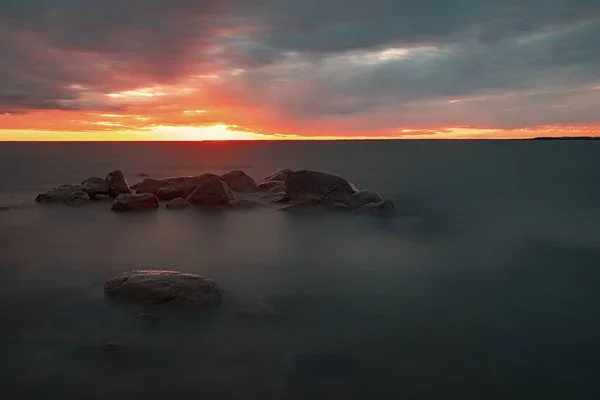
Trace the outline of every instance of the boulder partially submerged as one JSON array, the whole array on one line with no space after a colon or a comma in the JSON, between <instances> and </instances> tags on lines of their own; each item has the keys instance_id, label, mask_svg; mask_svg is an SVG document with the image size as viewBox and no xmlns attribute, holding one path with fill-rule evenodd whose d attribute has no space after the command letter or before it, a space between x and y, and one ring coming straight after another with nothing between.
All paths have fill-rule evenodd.
<instances>
[{"instance_id":1,"label":"boulder partially submerged","mask_svg":"<svg viewBox=\"0 0 600 400\"><path fill-rule=\"evenodd\" d=\"M72 205L77 205L89 202L90 198L89 194L82 190L81 186L77 185L63 185L40 194L36 197L35 201L41 203L56 203Z\"/></svg>"},{"instance_id":2,"label":"boulder partially submerged","mask_svg":"<svg viewBox=\"0 0 600 400\"><path fill-rule=\"evenodd\" d=\"M109 192L110 196L115 198L120 194L130 194L131 190L127 181L122 171L116 170L110 173L109 173L106 179L108 182L110 187Z\"/></svg>"},{"instance_id":3,"label":"boulder partially submerged","mask_svg":"<svg viewBox=\"0 0 600 400\"><path fill-rule=\"evenodd\" d=\"M263 181L263 182L276 181L285 182L287 178L293 171L289 169L281 169L267 176Z\"/></svg>"},{"instance_id":4,"label":"boulder partially submerged","mask_svg":"<svg viewBox=\"0 0 600 400\"><path fill-rule=\"evenodd\" d=\"M285 181L265 181L257 185L257 189L261 191L264 191L269 192L272 188L281 186L285 186Z\"/></svg>"},{"instance_id":5,"label":"boulder partially submerged","mask_svg":"<svg viewBox=\"0 0 600 400\"><path fill-rule=\"evenodd\" d=\"M257 189L257 185L255 181L249 176L241 170L235 170L221 176L222 180L229 185L232 190L239 192L248 193L255 192Z\"/></svg>"},{"instance_id":6,"label":"boulder partially submerged","mask_svg":"<svg viewBox=\"0 0 600 400\"><path fill-rule=\"evenodd\" d=\"M187 197L187 200L190 204L198 206L219 206L230 205L230 202L235 201L236 197L230 187L219 177L212 177L201 185L197 186L193 192Z\"/></svg>"},{"instance_id":7,"label":"boulder partially submerged","mask_svg":"<svg viewBox=\"0 0 600 400\"><path fill-rule=\"evenodd\" d=\"M197 185L189 183L182 182L180 183L168 184L170 185L162 187L157 191L157 195L160 200L165 201L169 201L178 198L185 198L189 196L193 192Z\"/></svg>"},{"instance_id":8,"label":"boulder partially submerged","mask_svg":"<svg viewBox=\"0 0 600 400\"><path fill-rule=\"evenodd\" d=\"M148 193L156 195L160 189L171 184L168 181L149 178L147 178L137 185L136 193Z\"/></svg>"},{"instance_id":9,"label":"boulder partially submerged","mask_svg":"<svg viewBox=\"0 0 600 400\"><path fill-rule=\"evenodd\" d=\"M110 297L134 303L159 305L163 304L196 307L216 306L221 304L222 300L221 292L215 282L202 276L177 271L161 270L133 270L118 275L108 280L104 286L104 294Z\"/></svg>"},{"instance_id":10,"label":"boulder partially submerged","mask_svg":"<svg viewBox=\"0 0 600 400\"><path fill-rule=\"evenodd\" d=\"M350 196L354 195L357 191L355 186L345 179L335 175L321 172L306 170L301 170L289 174L285 182L285 190L291 203L297 202L318 201L338 202L345 203Z\"/></svg>"},{"instance_id":11,"label":"boulder partially submerged","mask_svg":"<svg viewBox=\"0 0 600 400\"><path fill-rule=\"evenodd\" d=\"M159 205L158 199L155 195L147 193L138 193L134 194L119 194L111 206L111 210L120 212L125 211L145 211L156 210Z\"/></svg>"},{"instance_id":12,"label":"boulder partially submerged","mask_svg":"<svg viewBox=\"0 0 600 400\"><path fill-rule=\"evenodd\" d=\"M80 185L82 190L86 192L92 199L100 195L108 196L110 193L110 186L107 180L102 178L96 177L90 177L83 181L82 181Z\"/></svg>"},{"instance_id":13,"label":"boulder partially submerged","mask_svg":"<svg viewBox=\"0 0 600 400\"><path fill-rule=\"evenodd\" d=\"M182 198L177 198L172 200L167 203L166 208L171 210L175 210L189 208L190 204L186 199Z\"/></svg>"}]
</instances>

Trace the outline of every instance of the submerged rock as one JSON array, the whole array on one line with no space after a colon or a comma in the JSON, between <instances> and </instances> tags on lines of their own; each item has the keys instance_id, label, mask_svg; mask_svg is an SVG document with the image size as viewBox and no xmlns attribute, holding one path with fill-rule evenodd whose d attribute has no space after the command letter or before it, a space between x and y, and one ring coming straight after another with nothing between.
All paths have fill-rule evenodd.
<instances>
[{"instance_id":1,"label":"submerged rock","mask_svg":"<svg viewBox=\"0 0 600 400\"><path fill-rule=\"evenodd\" d=\"M264 182L274 181L278 181L285 182L285 181L290 174L294 172L293 171L289 169L281 169L271 174L264 179Z\"/></svg>"},{"instance_id":2,"label":"submerged rock","mask_svg":"<svg viewBox=\"0 0 600 400\"><path fill-rule=\"evenodd\" d=\"M186 200L183 198L177 198L170 201L169 202L166 206L166 208L171 210L184 209L189 207L190 203Z\"/></svg>"},{"instance_id":3,"label":"submerged rock","mask_svg":"<svg viewBox=\"0 0 600 400\"><path fill-rule=\"evenodd\" d=\"M188 197L187 199L192 205L203 206L212 206L229 205L231 201L235 201L236 197L230 187L219 177L212 177L203 184L198 186Z\"/></svg>"},{"instance_id":4,"label":"submerged rock","mask_svg":"<svg viewBox=\"0 0 600 400\"><path fill-rule=\"evenodd\" d=\"M357 211L364 213L374 213L382 215L387 215L395 213L396 209L394 203L390 200L385 200L375 203L371 203L361 206Z\"/></svg>"},{"instance_id":5,"label":"submerged rock","mask_svg":"<svg viewBox=\"0 0 600 400\"><path fill-rule=\"evenodd\" d=\"M50 190L45 193L39 194L34 201L42 203L60 203L72 205L76 205L86 203L90 200L89 194L82 190L81 186L75 185L63 185Z\"/></svg>"},{"instance_id":6,"label":"submerged rock","mask_svg":"<svg viewBox=\"0 0 600 400\"><path fill-rule=\"evenodd\" d=\"M285 182L283 181L265 181L257 185L257 189L263 191L270 191L272 188L280 186L285 186Z\"/></svg>"},{"instance_id":7,"label":"submerged rock","mask_svg":"<svg viewBox=\"0 0 600 400\"><path fill-rule=\"evenodd\" d=\"M204 183L208 180L213 177L218 177L220 176L210 173L206 173L201 175L195 176L173 177L164 180L172 184L183 184L197 186Z\"/></svg>"},{"instance_id":8,"label":"submerged rock","mask_svg":"<svg viewBox=\"0 0 600 400\"><path fill-rule=\"evenodd\" d=\"M289 174L285 184L286 189L290 202L303 202L316 200L345 203L349 197L357 192L356 188L347 180L335 175L315 171L303 170Z\"/></svg>"},{"instance_id":9,"label":"submerged rock","mask_svg":"<svg viewBox=\"0 0 600 400\"><path fill-rule=\"evenodd\" d=\"M285 193L285 183L282 183L278 185L272 187L269 191L270 194L278 195L284 193Z\"/></svg>"},{"instance_id":10,"label":"submerged rock","mask_svg":"<svg viewBox=\"0 0 600 400\"><path fill-rule=\"evenodd\" d=\"M358 191L348 198L347 202L348 206L356 208L356 207L360 207L368 204L379 203L384 201L378 193L366 190L364 191Z\"/></svg>"},{"instance_id":11,"label":"submerged rock","mask_svg":"<svg viewBox=\"0 0 600 400\"><path fill-rule=\"evenodd\" d=\"M273 303L267 300L257 301L251 302L240 308L237 312L240 316L258 318L281 318L282 315L273 304Z\"/></svg>"},{"instance_id":12,"label":"submerged rock","mask_svg":"<svg viewBox=\"0 0 600 400\"><path fill-rule=\"evenodd\" d=\"M257 185L255 181L249 176L241 170L235 170L221 176L224 182L228 184L232 190L239 192L253 192L257 190Z\"/></svg>"},{"instance_id":13,"label":"submerged rock","mask_svg":"<svg viewBox=\"0 0 600 400\"><path fill-rule=\"evenodd\" d=\"M110 193L110 186L107 180L97 177L91 177L81 182L81 189L87 193L91 197L89 198L94 198L99 195L104 195L108 196Z\"/></svg>"},{"instance_id":14,"label":"submerged rock","mask_svg":"<svg viewBox=\"0 0 600 400\"><path fill-rule=\"evenodd\" d=\"M112 205L111 210L116 211L145 211L154 210L158 208L159 203L158 199L155 195L147 193L141 194L138 193L134 194L120 194L114 201Z\"/></svg>"},{"instance_id":15,"label":"submerged rock","mask_svg":"<svg viewBox=\"0 0 600 400\"><path fill-rule=\"evenodd\" d=\"M156 195L161 188L169 185L170 183L164 180L160 180L149 178L147 178L137 185L136 193L148 193Z\"/></svg>"},{"instance_id":16,"label":"submerged rock","mask_svg":"<svg viewBox=\"0 0 600 400\"><path fill-rule=\"evenodd\" d=\"M215 282L202 276L175 271L161 270L135 270L120 274L108 280L104 286L104 292L107 296L142 304L163 304L198 307L219 305L222 301L221 293Z\"/></svg>"},{"instance_id":17,"label":"submerged rock","mask_svg":"<svg viewBox=\"0 0 600 400\"><path fill-rule=\"evenodd\" d=\"M110 173L109 173L106 179L108 181L110 189L109 193L111 197L116 197L120 194L130 194L131 192L129 185L127 181L124 176L123 172L119 170L116 170Z\"/></svg>"}]
</instances>

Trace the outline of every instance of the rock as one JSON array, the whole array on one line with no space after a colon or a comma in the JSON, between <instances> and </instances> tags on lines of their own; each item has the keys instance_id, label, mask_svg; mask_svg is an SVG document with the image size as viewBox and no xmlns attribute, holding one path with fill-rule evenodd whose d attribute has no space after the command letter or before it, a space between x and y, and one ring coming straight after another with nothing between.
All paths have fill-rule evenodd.
<instances>
[{"instance_id":1,"label":"rock","mask_svg":"<svg viewBox=\"0 0 600 400\"><path fill-rule=\"evenodd\" d=\"M189 196L194 190L197 186L195 184L185 183L179 183L175 184L170 184L159 189L157 193L158 198L163 201L169 201L178 198L185 198Z\"/></svg>"},{"instance_id":2,"label":"rock","mask_svg":"<svg viewBox=\"0 0 600 400\"><path fill-rule=\"evenodd\" d=\"M219 177L212 177L203 184L198 186L188 197L187 199L191 204L199 206L208 206L229 205L231 201L235 201L236 197L230 187Z\"/></svg>"},{"instance_id":3,"label":"rock","mask_svg":"<svg viewBox=\"0 0 600 400\"><path fill-rule=\"evenodd\" d=\"M238 310L237 313L242 316L247 317L258 317L275 318L279 318L283 316L275 307L270 301L258 301L246 305Z\"/></svg>"},{"instance_id":4,"label":"rock","mask_svg":"<svg viewBox=\"0 0 600 400\"><path fill-rule=\"evenodd\" d=\"M348 198L347 204L351 207L355 208L363 206L368 204L379 203L384 201L379 194L371 191L358 191Z\"/></svg>"},{"instance_id":5,"label":"rock","mask_svg":"<svg viewBox=\"0 0 600 400\"><path fill-rule=\"evenodd\" d=\"M0 208L0 212L7 211L11 208L7 207L1 206Z\"/></svg>"},{"instance_id":6,"label":"rock","mask_svg":"<svg viewBox=\"0 0 600 400\"><path fill-rule=\"evenodd\" d=\"M273 188L279 186L285 186L285 182L283 181L266 181L261 183L257 186L258 191L259 190L264 191L269 191Z\"/></svg>"},{"instance_id":7,"label":"rock","mask_svg":"<svg viewBox=\"0 0 600 400\"><path fill-rule=\"evenodd\" d=\"M158 208L159 203L158 199L155 195L147 193L141 194L135 193L137 194L122 194L118 195L111 206L111 210L116 211L145 211L154 210Z\"/></svg>"},{"instance_id":8,"label":"rock","mask_svg":"<svg viewBox=\"0 0 600 400\"><path fill-rule=\"evenodd\" d=\"M371 203L361 206L357 211L364 213L374 213L386 215L392 214L396 212L395 206L391 200L384 200L377 203Z\"/></svg>"},{"instance_id":9,"label":"rock","mask_svg":"<svg viewBox=\"0 0 600 400\"><path fill-rule=\"evenodd\" d=\"M76 205L86 203L90 200L90 196L77 185L63 185L56 188L52 189L45 193L38 195L35 200L36 202L47 203L62 203L72 205Z\"/></svg>"},{"instance_id":10,"label":"rock","mask_svg":"<svg viewBox=\"0 0 600 400\"><path fill-rule=\"evenodd\" d=\"M270 194L278 195L282 193L285 193L285 184L283 183L272 187L269 191Z\"/></svg>"},{"instance_id":11,"label":"rock","mask_svg":"<svg viewBox=\"0 0 600 400\"><path fill-rule=\"evenodd\" d=\"M121 170L116 170L110 173L109 173L106 179L108 181L110 188L109 193L111 197L116 197L120 194L130 194L131 192L129 185L123 174Z\"/></svg>"},{"instance_id":12,"label":"rock","mask_svg":"<svg viewBox=\"0 0 600 400\"><path fill-rule=\"evenodd\" d=\"M319 200L331 202L340 202L345 203L350 196L357 192L356 188L347 180L335 175L315 171L303 170L289 174L285 184L286 192L289 196L290 202L303 202L314 200Z\"/></svg>"},{"instance_id":13,"label":"rock","mask_svg":"<svg viewBox=\"0 0 600 400\"><path fill-rule=\"evenodd\" d=\"M175 271L159 270L135 270L120 274L108 280L104 286L104 293L110 297L141 304L164 304L197 307L220 305L222 301L221 293L215 282L202 276Z\"/></svg>"},{"instance_id":14,"label":"rock","mask_svg":"<svg viewBox=\"0 0 600 400\"><path fill-rule=\"evenodd\" d=\"M241 170L235 170L221 176L224 182L228 184L232 190L239 192L247 192L245 193L253 192L257 190L257 185L255 181L249 176Z\"/></svg>"},{"instance_id":15,"label":"rock","mask_svg":"<svg viewBox=\"0 0 600 400\"><path fill-rule=\"evenodd\" d=\"M183 198L176 198L172 200L166 205L166 208L171 210L184 209L189 207L190 203L186 200Z\"/></svg>"},{"instance_id":16,"label":"rock","mask_svg":"<svg viewBox=\"0 0 600 400\"><path fill-rule=\"evenodd\" d=\"M108 196L110 193L110 186L107 180L97 177L91 177L83 181L82 181L80 185L82 190L86 192L91 197L89 198L94 198L98 195L104 195Z\"/></svg>"},{"instance_id":17,"label":"rock","mask_svg":"<svg viewBox=\"0 0 600 400\"><path fill-rule=\"evenodd\" d=\"M283 193L276 196L273 196L270 202L276 204L290 203L289 202L289 198L286 193Z\"/></svg>"},{"instance_id":18,"label":"rock","mask_svg":"<svg viewBox=\"0 0 600 400\"><path fill-rule=\"evenodd\" d=\"M278 181L285 182L287 178L293 171L289 169L281 169L271 174L264 179L264 182L274 181Z\"/></svg>"},{"instance_id":19,"label":"rock","mask_svg":"<svg viewBox=\"0 0 600 400\"><path fill-rule=\"evenodd\" d=\"M170 183L164 180L159 180L148 178L142 181L137 187L136 193L148 193L152 194L157 195L158 191L163 187L170 185Z\"/></svg>"},{"instance_id":20,"label":"rock","mask_svg":"<svg viewBox=\"0 0 600 400\"><path fill-rule=\"evenodd\" d=\"M140 173L139 176L143 177L147 177L150 175L146 173Z\"/></svg>"},{"instance_id":21,"label":"rock","mask_svg":"<svg viewBox=\"0 0 600 400\"><path fill-rule=\"evenodd\" d=\"M220 176L211 173L207 173L197 176L172 177L164 180L172 184L184 184L197 186L204 183L208 180L213 177L218 177Z\"/></svg>"}]
</instances>

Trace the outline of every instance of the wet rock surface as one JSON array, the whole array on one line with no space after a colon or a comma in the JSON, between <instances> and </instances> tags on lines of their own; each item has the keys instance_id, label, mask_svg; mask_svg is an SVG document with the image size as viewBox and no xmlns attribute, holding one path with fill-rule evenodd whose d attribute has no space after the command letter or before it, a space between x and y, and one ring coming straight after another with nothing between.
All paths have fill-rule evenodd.
<instances>
[{"instance_id":1,"label":"wet rock surface","mask_svg":"<svg viewBox=\"0 0 600 400\"><path fill-rule=\"evenodd\" d=\"M104 286L104 292L106 296L121 300L139 304L159 305L164 304L189 307L197 307L216 306L221 304L222 300L221 292L215 282L202 276L169 270L133 270L118 275L108 280Z\"/></svg>"},{"instance_id":2,"label":"wet rock surface","mask_svg":"<svg viewBox=\"0 0 600 400\"><path fill-rule=\"evenodd\" d=\"M36 197L35 201L41 203L57 203L71 205L77 205L87 203L90 199L89 194L82 190L81 186L77 185L63 185L40 194Z\"/></svg>"},{"instance_id":3,"label":"wet rock surface","mask_svg":"<svg viewBox=\"0 0 600 400\"><path fill-rule=\"evenodd\" d=\"M159 205L158 199L155 195L147 193L141 194L135 193L137 194L120 194L114 201L111 207L111 210L119 212L132 211L147 211L156 210Z\"/></svg>"},{"instance_id":4,"label":"wet rock surface","mask_svg":"<svg viewBox=\"0 0 600 400\"><path fill-rule=\"evenodd\" d=\"M122 171L116 170L110 173L109 173L106 179L109 185L109 195L112 197L116 197L120 194L130 194L131 190L127 181Z\"/></svg>"},{"instance_id":5,"label":"wet rock surface","mask_svg":"<svg viewBox=\"0 0 600 400\"><path fill-rule=\"evenodd\" d=\"M91 177L83 181L82 181L80 185L82 190L86 192L92 199L100 195L108 196L110 193L110 186L107 180L102 178L96 177Z\"/></svg>"}]
</instances>

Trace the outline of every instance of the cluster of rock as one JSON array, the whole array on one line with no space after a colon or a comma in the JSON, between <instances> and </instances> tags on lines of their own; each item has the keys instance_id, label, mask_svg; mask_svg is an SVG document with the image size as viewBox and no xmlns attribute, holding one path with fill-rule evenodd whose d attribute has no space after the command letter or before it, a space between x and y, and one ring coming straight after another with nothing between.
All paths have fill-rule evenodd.
<instances>
[{"instance_id":1,"label":"cluster of rock","mask_svg":"<svg viewBox=\"0 0 600 400\"><path fill-rule=\"evenodd\" d=\"M144 211L157 209L161 201L167 203L166 207L171 210L187 208L191 206L204 207L244 207L251 206L284 205L277 209L284 211L319 208L333 210L349 210L390 213L395 211L394 204L371 191L360 191L346 179L327 173L307 170L293 171L285 168L267 176L259 185L243 171L235 170L220 176L208 173L197 176L190 176L161 179L146 178L140 183L130 187L123 173L119 170L111 172L105 179L94 177L86 179L78 185L64 185L39 195L35 201L47 203L81 204L101 196L114 197L111 209L115 211Z\"/></svg>"}]
</instances>

